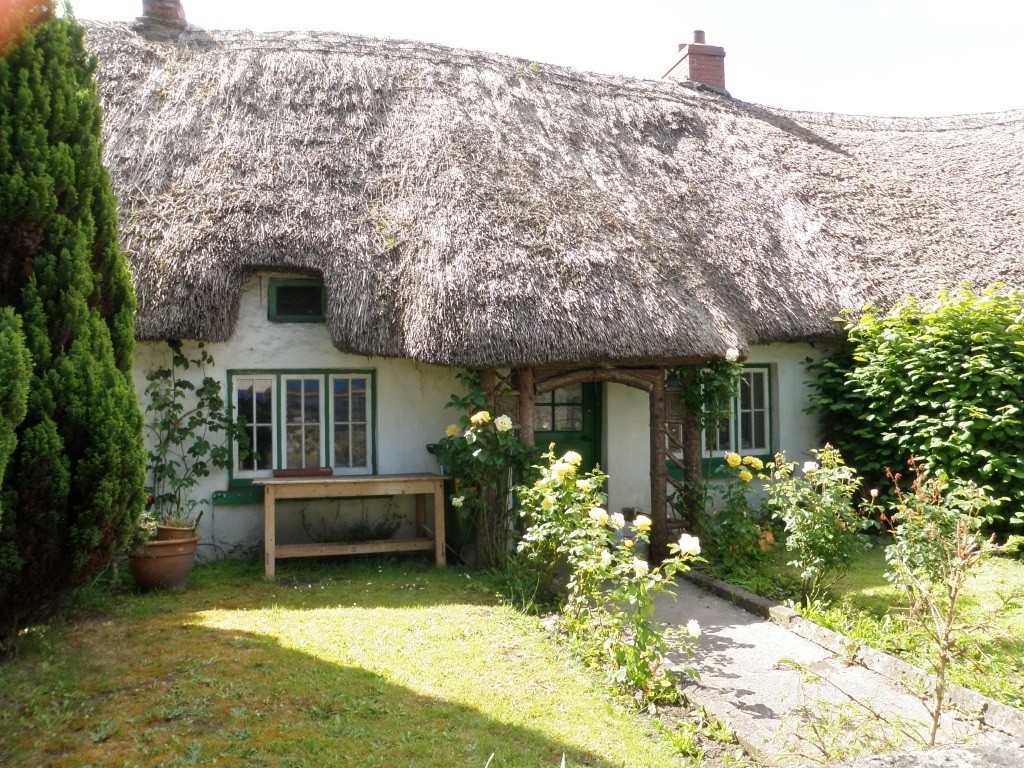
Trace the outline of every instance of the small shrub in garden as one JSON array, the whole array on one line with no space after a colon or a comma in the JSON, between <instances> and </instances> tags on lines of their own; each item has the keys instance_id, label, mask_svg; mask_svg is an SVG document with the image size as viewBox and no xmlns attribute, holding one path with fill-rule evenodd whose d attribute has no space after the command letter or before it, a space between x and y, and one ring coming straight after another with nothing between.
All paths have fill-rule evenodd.
<instances>
[{"instance_id":1,"label":"small shrub in garden","mask_svg":"<svg viewBox=\"0 0 1024 768\"><path fill-rule=\"evenodd\" d=\"M993 502L971 482L952 482L941 476L928 477L915 461L910 459L913 477L909 492L901 490L898 475L891 474L897 498L896 512L891 516L893 543L885 550L888 569L886 577L900 588L906 597L908 618L928 637L930 667L936 682L931 691L929 709L932 718L929 745L934 745L941 715L944 709L948 667L969 640L969 630L961 620L961 602L967 579L991 548L981 531Z\"/></svg>"},{"instance_id":2,"label":"small shrub in garden","mask_svg":"<svg viewBox=\"0 0 1024 768\"><path fill-rule=\"evenodd\" d=\"M512 550L518 516L515 510L514 486L525 478L533 461L533 449L520 443L516 436L510 416L502 415L492 419L490 412L482 408L485 397L476 380L467 374L461 377L467 385L468 394L461 398L454 395L449 406L470 409L446 429L446 435L437 445L435 452L446 472L456 480L457 490L452 499L453 506L467 519L472 521L481 566L503 569Z\"/></svg>"},{"instance_id":3,"label":"small shrub in garden","mask_svg":"<svg viewBox=\"0 0 1024 768\"><path fill-rule=\"evenodd\" d=\"M658 566L652 568L643 554L649 542L651 519L640 514L629 526L621 513L609 514L605 508L606 499L602 489L607 476L596 469L582 476L578 474L580 456L571 451L558 459L549 451L544 457L547 465L539 467L541 477L532 485L518 489L527 528L519 547L525 565L536 570L544 583L553 586L559 574L564 574L562 614L566 630L586 658L607 668L612 687L633 697L640 707L679 698L674 683L666 667L666 654L671 646L685 650L701 632L694 620L685 627L664 629L654 621L654 597L665 590L676 573L685 571L701 552L698 538L685 534L670 547L670 556Z\"/></svg>"},{"instance_id":4,"label":"small shrub in garden","mask_svg":"<svg viewBox=\"0 0 1024 768\"><path fill-rule=\"evenodd\" d=\"M141 525L152 527L156 522L183 527L194 527L202 516L205 501L194 497L194 490L213 468L225 470L232 464L231 439L239 442L244 456L251 444L250 429L243 423L233 422L219 381L207 372L214 364L213 358L202 342L197 343L193 353L184 352L180 341L168 341L171 365L162 365L147 373L145 430L150 440L146 465L150 496ZM197 371L202 378L197 384L188 378L190 371Z\"/></svg>"},{"instance_id":5,"label":"small shrub in garden","mask_svg":"<svg viewBox=\"0 0 1024 768\"><path fill-rule=\"evenodd\" d=\"M750 485L756 473L763 470L763 464L759 458L730 452L726 454L724 464L716 469L714 481L707 483L705 504L696 517L697 532L703 544L704 555L712 568L719 568L728 573L746 570L761 558L775 540L762 510L751 506L749 499ZM680 493L673 496L673 505L684 503Z\"/></svg>"},{"instance_id":6,"label":"small shrub in garden","mask_svg":"<svg viewBox=\"0 0 1024 768\"><path fill-rule=\"evenodd\" d=\"M870 522L854 508L853 500L861 483L853 468L846 466L838 450L827 445L819 451L812 451L819 461L805 463L798 474L796 464L787 461L784 453L779 453L769 467L768 506L785 527L785 546L793 558L788 563L800 571L803 601L808 604L821 598L827 589L846 573L854 557L870 545L861 532Z\"/></svg>"}]
</instances>

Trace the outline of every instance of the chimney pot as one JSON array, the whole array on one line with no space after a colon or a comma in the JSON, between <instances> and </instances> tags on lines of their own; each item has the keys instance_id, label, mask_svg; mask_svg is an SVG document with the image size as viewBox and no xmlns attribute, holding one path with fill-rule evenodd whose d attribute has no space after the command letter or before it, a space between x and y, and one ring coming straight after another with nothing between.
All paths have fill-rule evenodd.
<instances>
[{"instance_id":1,"label":"chimney pot","mask_svg":"<svg viewBox=\"0 0 1024 768\"><path fill-rule=\"evenodd\" d=\"M698 82L721 91L725 91L724 63L725 53L724 48L706 44L704 30L694 30L692 44L679 44L679 50L682 55L679 60L664 76L670 78Z\"/></svg>"},{"instance_id":2,"label":"chimney pot","mask_svg":"<svg viewBox=\"0 0 1024 768\"><path fill-rule=\"evenodd\" d=\"M183 27L187 25L185 14L180 0L142 0L143 12L141 20L148 21L155 21L169 25Z\"/></svg>"}]
</instances>

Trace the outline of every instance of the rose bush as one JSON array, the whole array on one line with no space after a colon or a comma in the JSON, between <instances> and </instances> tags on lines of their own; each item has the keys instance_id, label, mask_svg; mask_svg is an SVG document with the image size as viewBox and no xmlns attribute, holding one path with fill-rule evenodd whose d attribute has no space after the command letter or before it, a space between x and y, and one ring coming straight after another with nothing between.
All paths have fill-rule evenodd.
<instances>
[{"instance_id":1,"label":"rose bush","mask_svg":"<svg viewBox=\"0 0 1024 768\"><path fill-rule=\"evenodd\" d=\"M670 646L686 651L700 633L698 622L692 620L684 627L662 629L654 620L654 596L664 591L677 573L684 571L700 556L700 541L687 533L670 547L670 557L653 568L641 554L648 546L651 518L641 514L629 525L621 513L607 513L603 487L607 477L598 468L578 478L579 456L571 452L557 459L549 448L535 484L519 487L521 511L528 524L519 548L526 565L533 568L546 593L557 596L565 628L585 658L604 667L614 688L631 695L639 707L679 697L664 658Z\"/></svg>"}]
</instances>

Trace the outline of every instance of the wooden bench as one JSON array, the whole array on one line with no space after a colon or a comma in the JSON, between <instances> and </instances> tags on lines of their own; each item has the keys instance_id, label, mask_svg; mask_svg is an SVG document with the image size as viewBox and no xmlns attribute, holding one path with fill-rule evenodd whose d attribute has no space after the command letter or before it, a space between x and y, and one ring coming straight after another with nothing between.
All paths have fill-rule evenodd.
<instances>
[{"instance_id":1,"label":"wooden bench","mask_svg":"<svg viewBox=\"0 0 1024 768\"><path fill-rule=\"evenodd\" d=\"M443 476L434 474L397 474L332 477L268 478L254 481L254 485L262 486L264 490L264 525L265 575L268 580L273 580L275 575L275 562L277 558L307 557L406 551L434 551L437 566L444 566L446 562L445 549ZM378 540L357 542L338 542L276 545L276 501L281 500L338 498L399 495L416 495L416 529L414 538ZM426 498L433 496L433 532L426 528Z\"/></svg>"}]
</instances>

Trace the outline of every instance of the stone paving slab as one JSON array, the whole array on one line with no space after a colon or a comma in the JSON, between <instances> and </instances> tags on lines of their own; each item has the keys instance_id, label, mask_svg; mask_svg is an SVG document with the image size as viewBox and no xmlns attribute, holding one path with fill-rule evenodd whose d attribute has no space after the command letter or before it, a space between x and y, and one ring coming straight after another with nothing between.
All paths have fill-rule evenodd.
<instances>
[{"instance_id":1,"label":"stone paving slab","mask_svg":"<svg viewBox=\"0 0 1024 768\"><path fill-rule=\"evenodd\" d=\"M660 597L656 606L659 621L679 625L696 618L703 630L695 657L669 655L677 668L696 667L700 679L683 687L690 701L729 723L745 749L758 760L777 765L801 765L812 761L793 752L812 753L808 728L801 724L806 717L849 720L845 726L834 728L831 738L846 735L857 738L853 725L869 717L871 711L883 714L887 719L926 734L930 718L921 700L891 678L853 662L853 653L836 652L728 601L689 581L680 581L674 588L677 599ZM1018 747L1024 733L1013 735L944 717L939 734L940 744L971 744L998 752ZM881 723L864 724L867 732L881 729ZM771 609L760 606L767 615Z\"/></svg>"}]
</instances>

